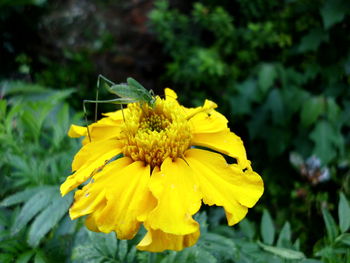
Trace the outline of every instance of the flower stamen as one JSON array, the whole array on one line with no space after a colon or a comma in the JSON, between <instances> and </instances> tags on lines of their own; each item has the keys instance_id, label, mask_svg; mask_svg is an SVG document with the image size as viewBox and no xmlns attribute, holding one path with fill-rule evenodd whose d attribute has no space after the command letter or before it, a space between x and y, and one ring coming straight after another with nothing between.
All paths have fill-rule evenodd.
<instances>
[{"instance_id":1,"label":"flower stamen","mask_svg":"<svg viewBox=\"0 0 350 263\"><path fill-rule=\"evenodd\" d=\"M148 164L153 168L161 165L164 160L168 157L175 159L183 156L183 153L189 148L192 138L190 126L178 104L169 102L166 103L158 97L156 103L153 108L147 105L143 105L136 103L128 105L125 121L121 134L123 135L121 139L123 143L123 155L131 158L135 161L143 161Z\"/></svg>"}]
</instances>

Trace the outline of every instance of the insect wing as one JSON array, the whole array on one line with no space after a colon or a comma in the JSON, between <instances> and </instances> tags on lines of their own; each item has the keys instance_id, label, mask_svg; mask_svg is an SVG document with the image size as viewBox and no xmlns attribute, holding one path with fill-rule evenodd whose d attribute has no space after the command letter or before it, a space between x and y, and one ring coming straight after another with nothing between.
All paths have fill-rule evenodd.
<instances>
[{"instance_id":1,"label":"insect wing","mask_svg":"<svg viewBox=\"0 0 350 263\"><path fill-rule=\"evenodd\" d=\"M129 77L127 80L128 85L138 92L139 96L142 100L148 102L146 103L151 103L151 102L153 99L153 97L148 90L144 88L141 84L134 79Z\"/></svg>"},{"instance_id":2,"label":"insect wing","mask_svg":"<svg viewBox=\"0 0 350 263\"><path fill-rule=\"evenodd\" d=\"M132 92L130 90L129 86L126 84L116 84L114 85L107 88L107 89L109 92L114 94L122 98L132 98L133 96Z\"/></svg>"}]
</instances>

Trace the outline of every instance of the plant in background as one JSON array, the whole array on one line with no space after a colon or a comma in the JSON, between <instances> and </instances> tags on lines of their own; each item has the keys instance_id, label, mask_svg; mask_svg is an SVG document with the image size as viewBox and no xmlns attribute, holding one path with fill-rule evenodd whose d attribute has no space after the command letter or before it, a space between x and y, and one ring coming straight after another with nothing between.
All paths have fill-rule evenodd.
<instances>
[{"instance_id":1,"label":"plant in background","mask_svg":"<svg viewBox=\"0 0 350 263\"><path fill-rule=\"evenodd\" d=\"M73 92L72 90L56 91L47 89L38 85L19 82L2 82L0 86L4 95L0 102L0 147L1 159L0 166L2 171L1 178L1 200L0 207L2 235L0 241L1 262L10 262L14 258L26 262L33 258L37 260L50 257L50 246L55 246L62 241L62 236L74 230L73 224L64 218L71 204L73 195L68 195L64 200L60 197L58 185L62 180L62 171L69 171L69 153L74 152L77 146L75 142L67 141L66 132L71 121L68 105L62 101ZM64 249L56 252L55 257L63 257L68 252ZM51 233L50 241L46 238ZM39 247L44 243L45 247Z\"/></svg>"},{"instance_id":2,"label":"plant in background","mask_svg":"<svg viewBox=\"0 0 350 263\"><path fill-rule=\"evenodd\" d=\"M86 127L72 125L69 132L70 137L85 136L81 150L75 155L72 165L73 172L61 186L61 194L65 195L84 182L89 181L83 188L75 193L74 203L70 210L72 220L88 214L85 224L90 230L107 233L115 231L119 239L132 239L137 233L142 223L148 232L137 247L142 250L158 252L168 249L181 250L196 243L200 233L198 223L191 217L200 209L202 200L205 204L223 206L226 213L228 224L233 225L242 220L250 207L254 205L263 193L263 182L259 175L253 171L246 155L242 140L228 129L226 118L215 110L216 104L207 100L202 107L186 108L177 103L175 91L165 89L165 100L158 96L146 101L130 103L126 109L108 113L101 120ZM148 92L136 81L129 79L127 84L115 85L111 82L105 82L111 91L125 99L124 92L132 99ZM236 163L228 164L223 156L215 152L221 153L236 159Z\"/></svg>"},{"instance_id":3,"label":"plant in background","mask_svg":"<svg viewBox=\"0 0 350 263\"><path fill-rule=\"evenodd\" d=\"M151 27L156 36L163 45L165 54L169 57L167 65L166 77L182 88L187 98L211 97L221 105L222 112L227 116L232 116L230 123L244 140L249 153L255 161L253 167L266 175L265 185L269 190L264 196L265 205L272 210L278 211L277 218L280 225L287 219L294 221L301 234L302 244L315 242L321 235L314 223L321 214L319 201L334 203L333 191L342 190L349 195L349 139L348 132L350 127L349 60L349 51L350 39L346 29L349 22L350 6L347 0L333 1L239 1L233 3L214 1L195 2L187 4L183 10L176 9L167 1L157 1L154 9L150 14ZM329 179L315 184L299 170L295 171L288 160L291 153L297 153L303 161L312 156L319 160L319 171L327 170ZM303 234L308 231L312 231L309 235Z\"/></svg>"}]
</instances>

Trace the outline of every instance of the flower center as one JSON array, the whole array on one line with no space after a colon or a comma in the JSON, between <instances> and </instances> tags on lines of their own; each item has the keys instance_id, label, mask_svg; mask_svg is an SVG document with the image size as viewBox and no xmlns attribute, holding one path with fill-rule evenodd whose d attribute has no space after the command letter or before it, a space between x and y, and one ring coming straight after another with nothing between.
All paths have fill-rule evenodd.
<instances>
[{"instance_id":1,"label":"flower center","mask_svg":"<svg viewBox=\"0 0 350 263\"><path fill-rule=\"evenodd\" d=\"M168 157L174 159L178 157L182 157L184 152L190 147L192 136L190 127L184 115L183 110L176 102L160 99L158 97L154 109L146 104L141 104L137 103L129 104L125 111L124 109L125 121L121 130L120 139L123 144L123 155L131 158L135 161L143 161L148 164L153 168L161 165L164 160Z\"/></svg>"}]
</instances>

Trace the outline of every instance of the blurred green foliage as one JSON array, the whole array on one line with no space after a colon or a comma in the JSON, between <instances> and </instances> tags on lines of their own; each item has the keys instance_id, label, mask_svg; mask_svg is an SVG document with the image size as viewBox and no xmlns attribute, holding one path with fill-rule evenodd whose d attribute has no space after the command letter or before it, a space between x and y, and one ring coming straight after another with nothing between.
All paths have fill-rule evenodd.
<instances>
[{"instance_id":1,"label":"blurred green foliage","mask_svg":"<svg viewBox=\"0 0 350 263\"><path fill-rule=\"evenodd\" d=\"M97 74L106 69L106 64L95 63L96 56L125 63L112 65L129 65L134 62L122 52L137 52L129 46L123 49L120 43L129 41L117 39L109 30L112 16L83 16L85 20L74 17L66 17L54 12L59 2L24 0L0 1L0 56L0 157L0 262L251 262L278 262L331 263L350 262L350 209L349 205L350 187L349 147L350 105L350 34L350 2L346 0L302 0L170 1L158 0L149 14L149 28L163 50L154 60L166 61L164 70L150 69L157 78L156 83L164 82L174 89L186 106L198 106L207 98L214 100L219 106L218 110L228 118L233 131L242 137L255 170L262 174L265 184L265 192L261 201L237 227L227 227L222 209L206 208L196 219L201 222L201 238L196 245L181 252L148 253L135 251L135 245L144 233L143 230L134 241L118 241L114 235L88 232L79 220L71 221L67 214L73 196L60 197L59 186L70 173L70 163L79 146L79 141L67 138L66 133L71 123L81 123L81 98L93 99ZM41 41L51 36L42 27L53 28L58 25L62 26L53 35L61 46ZM74 32L68 36L60 34L73 25L89 29L75 38ZM101 8L117 7L108 2L94 1L94 6ZM133 29L128 35L130 43L137 40L137 30ZM151 60L141 58L137 67ZM125 71L125 68L111 67L111 71ZM72 36L76 46L70 46L68 41ZM70 11L80 6L77 0ZM91 19L99 23L84 24Z\"/></svg>"},{"instance_id":2,"label":"blurred green foliage","mask_svg":"<svg viewBox=\"0 0 350 263\"><path fill-rule=\"evenodd\" d=\"M350 4L347 0L279 1L210 1L192 2L181 9L173 8L167 0L156 1L155 8L150 14L150 21L155 34L164 47L164 51L170 58L167 64L166 76L182 89L179 93L181 99L191 105L198 105L207 97L218 103L220 111L228 117L232 130L242 137L253 165L263 176L266 187L263 203L275 214L281 224L287 219L292 220L297 226L298 230L305 233L301 240L317 239L321 235L316 226L321 226L318 219L321 214L320 204L327 203L331 208L334 201L334 191L342 189L349 195L349 179L350 75L349 67L350 59L350 36L347 31L350 24ZM293 162L295 155L299 159L298 163ZM310 164L310 158L314 160L314 164Z\"/></svg>"}]
</instances>

